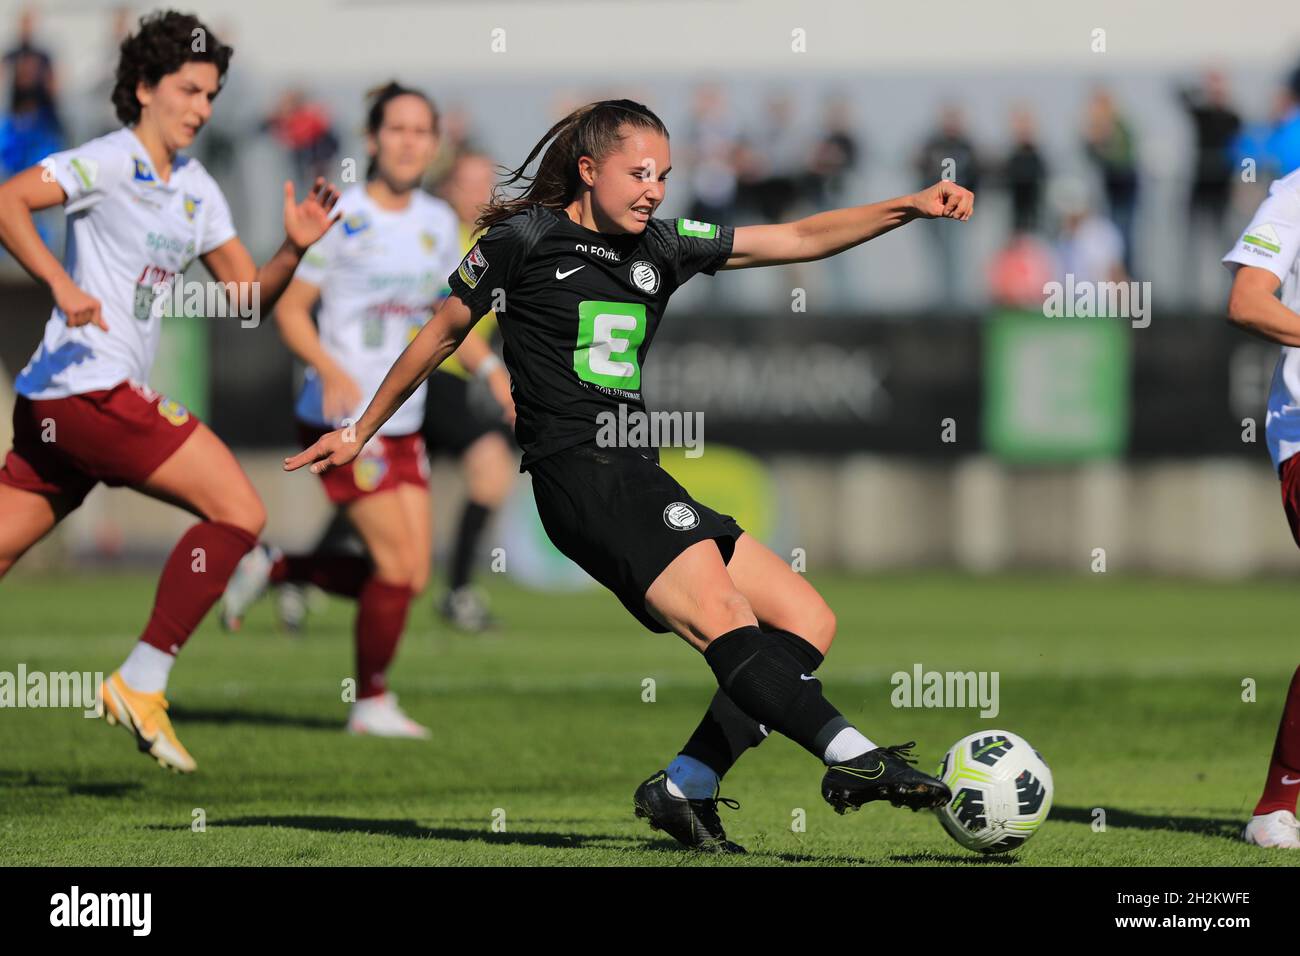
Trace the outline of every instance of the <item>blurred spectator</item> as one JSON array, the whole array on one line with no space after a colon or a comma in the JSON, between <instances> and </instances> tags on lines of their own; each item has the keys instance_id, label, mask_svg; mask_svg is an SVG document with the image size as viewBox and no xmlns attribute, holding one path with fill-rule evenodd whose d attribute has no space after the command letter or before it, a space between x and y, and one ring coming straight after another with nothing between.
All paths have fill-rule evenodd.
<instances>
[{"instance_id":1,"label":"blurred spectator","mask_svg":"<svg viewBox=\"0 0 1300 956\"><path fill-rule=\"evenodd\" d=\"M1079 180L1065 179L1052 184L1051 200L1059 225L1055 248L1057 278L1073 275L1075 282L1112 282L1127 281L1128 274L1124 264L1124 239L1116 224L1097 212L1086 184Z\"/></svg>"},{"instance_id":2,"label":"blurred spectator","mask_svg":"<svg viewBox=\"0 0 1300 956\"><path fill-rule=\"evenodd\" d=\"M722 91L713 85L703 85L695 91L687 136L689 181L692 197L689 216L700 221L715 223L730 223L734 220L737 188L737 159L739 132L735 119L730 114Z\"/></svg>"},{"instance_id":3,"label":"blurred spectator","mask_svg":"<svg viewBox=\"0 0 1300 956\"><path fill-rule=\"evenodd\" d=\"M785 95L776 95L766 99L762 121L757 128L743 138L738 163L739 181L738 202L762 222L785 222L800 201L808 198L804 192L804 140L793 127L793 102Z\"/></svg>"},{"instance_id":4,"label":"blurred spectator","mask_svg":"<svg viewBox=\"0 0 1300 956\"><path fill-rule=\"evenodd\" d=\"M1022 105L1014 108L1011 114L1012 147L1002 166L1002 175L1010 197L1012 226L1013 233L1033 232L1040 227L1042 196L1047 176L1047 168L1037 143L1036 121L1028 108Z\"/></svg>"},{"instance_id":5,"label":"blurred spectator","mask_svg":"<svg viewBox=\"0 0 1300 956\"><path fill-rule=\"evenodd\" d=\"M828 99L824 108L822 128L815 141L807 166L805 191L819 210L844 207L865 201L848 196L848 177L860 162L862 151L858 134L853 128L848 99L840 94ZM828 278L826 285L831 307L841 310L860 307L861 303L853 301L851 279L854 270L861 267L849 256L831 256L820 264L818 272Z\"/></svg>"},{"instance_id":6,"label":"blurred spectator","mask_svg":"<svg viewBox=\"0 0 1300 956\"><path fill-rule=\"evenodd\" d=\"M319 177L332 178L330 166L337 153L339 143L328 112L323 105L309 100L303 91L290 88L281 94L271 114L263 122L262 129L269 132L290 154L294 169L295 179L301 184L309 184Z\"/></svg>"},{"instance_id":7,"label":"blurred spectator","mask_svg":"<svg viewBox=\"0 0 1300 956\"><path fill-rule=\"evenodd\" d=\"M1188 255L1183 259L1187 270L1182 280L1188 297L1209 308L1219 301L1225 283L1220 278L1218 270L1206 270L1199 267L1205 258L1226 245L1225 222L1233 185L1235 170L1231 147L1242 127L1240 116L1230 105L1225 77L1219 71L1205 72L1200 88L1184 88L1179 91L1179 96L1193 124L1196 145L1188 209L1189 213Z\"/></svg>"},{"instance_id":8,"label":"blurred spectator","mask_svg":"<svg viewBox=\"0 0 1300 956\"><path fill-rule=\"evenodd\" d=\"M78 140L97 138L121 128L112 100L112 92L116 84L116 70L120 54L120 45L136 27L136 19L131 8L126 5L120 5L112 9L108 31L104 37L104 46L90 86L89 103L83 104L83 113L76 119L74 131Z\"/></svg>"},{"instance_id":9,"label":"blurred spectator","mask_svg":"<svg viewBox=\"0 0 1300 956\"><path fill-rule=\"evenodd\" d=\"M853 129L848 100L842 96L836 96L827 101L823 118L823 128L814 145L808 166L809 190L819 209L837 208L846 205L846 180L848 175L859 163L861 152L858 135Z\"/></svg>"},{"instance_id":10,"label":"blurred spectator","mask_svg":"<svg viewBox=\"0 0 1300 956\"><path fill-rule=\"evenodd\" d=\"M1123 239L1125 271L1132 272L1130 257L1133 246L1138 180L1135 141L1129 124L1119 112L1109 92L1099 87L1093 93L1087 105L1084 121L1083 136L1086 151L1101 176L1109 212Z\"/></svg>"},{"instance_id":11,"label":"blurred spectator","mask_svg":"<svg viewBox=\"0 0 1300 956\"><path fill-rule=\"evenodd\" d=\"M1200 89L1186 88L1180 91L1180 98L1194 126L1196 145L1190 206L1193 217L1203 219L1213 226L1217 238L1222 229L1234 173L1230 146L1241 130L1241 118L1230 105L1225 77L1216 70L1205 73Z\"/></svg>"},{"instance_id":12,"label":"blurred spectator","mask_svg":"<svg viewBox=\"0 0 1300 956\"><path fill-rule=\"evenodd\" d=\"M1013 234L1007 245L996 254L990 266L989 283L990 295L996 305L1036 310L1042 307L1044 296L1044 285L1061 274L1050 244L1031 232L1018 232Z\"/></svg>"},{"instance_id":13,"label":"blurred spectator","mask_svg":"<svg viewBox=\"0 0 1300 956\"><path fill-rule=\"evenodd\" d=\"M1267 144L1267 150L1276 167L1278 176L1286 175L1300 167L1300 65L1290 75L1284 94L1281 107L1281 115L1274 131Z\"/></svg>"},{"instance_id":14,"label":"blurred spectator","mask_svg":"<svg viewBox=\"0 0 1300 956\"><path fill-rule=\"evenodd\" d=\"M63 136L56 99L57 92L53 62L49 54L34 43L35 17L31 9L23 9L19 19L17 44L3 56L4 73L10 91L8 111L0 121L0 165L5 176L12 175L36 163L62 146Z\"/></svg>"},{"instance_id":15,"label":"blurred spectator","mask_svg":"<svg viewBox=\"0 0 1300 956\"><path fill-rule=\"evenodd\" d=\"M979 157L965 130L965 120L960 108L954 104L945 104L940 110L938 126L922 144L915 162L920 187L930 186L943 177L952 180L965 187L978 192L982 172ZM931 231L939 256L941 279L939 286L944 304L950 306L958 304L963 290L967 288L964 279L966 263L964 240L958 233L970 231L949 228L957 224L939 220Z\"/></svg>"}]
</instances>

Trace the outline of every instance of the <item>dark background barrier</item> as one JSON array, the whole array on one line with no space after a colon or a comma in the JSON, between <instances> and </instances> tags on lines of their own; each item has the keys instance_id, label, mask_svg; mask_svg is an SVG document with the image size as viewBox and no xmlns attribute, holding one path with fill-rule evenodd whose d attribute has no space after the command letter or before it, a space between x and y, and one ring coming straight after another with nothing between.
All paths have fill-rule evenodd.
<instances>
[{"instance_id":1,"label":"dark background barrier","mask_svg":"<svg viewBox=\"0 0 1300 956\"><path fill-rule=\"evenodd\" d=\"M1080 402L1098 402L1098 420L1115 419L1116 453L1135 458L1262 454L1264 406L1277 348L1244 336L1215 315L1156 314L1148 328L1132 329L1126 320L1030 318L1039 334L1020 360L1002 364L1021 371L1009 380L991 359L1002 316L887 315L824 317L783 313L760 317L671 311L653 342L644 389L653 409L704 413L705 438L764 452L800 452L827 455L874 451L940 459L1001 448L984 419L991 394L1050 432L1056 419L1063 429ZM208 423L235 448L279 448L297 442L290 408L299 375L270 318L250 329L233 320L185 319L200 324L207 343ZM49 295L32 284L5 286L0 357L10 375L16 375L38 343L49 306ZM1121 370L1124 394L1114 401L1096 394L1089 377L1107 368ZM1067 461L1113 454L1085 444L1045 456ZM1243 419L1255 419L1256 442L1243 441ZM956 440L945 441L944 422L952 419ZM1101 350L1079 347L1096 339L1108 344ZM1104 334L1076 334L1105 325Z\"/></svg>"}]
</instances>

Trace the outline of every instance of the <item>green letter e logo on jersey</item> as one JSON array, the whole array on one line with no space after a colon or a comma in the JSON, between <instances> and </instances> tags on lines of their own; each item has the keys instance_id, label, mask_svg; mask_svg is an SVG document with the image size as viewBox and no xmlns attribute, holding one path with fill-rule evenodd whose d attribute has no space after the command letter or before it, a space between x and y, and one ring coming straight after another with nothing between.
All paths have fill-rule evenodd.
<instances>
[{"instance_id":1,"label":"green letter e logo on jersey","mask_svg":"<svg viewBox=\"0 0 1300 956\"><path fill-rule=\"evenodd\" d=\"M595 301L581 301L579 305L579 325L574 356L574 369L581 380L601 386L635 391L640 389L640 371L638 350L646 335L646 312L644 304Z\"/></svg>"},{"instance_id":2,"label":"green letter e logo on jersey","mask_svg":"<svg viewBox=\"0 0 1300 956\"><path fill-rule=\"evenodd\" d=\"M715 239L718 234L718 225L707 223L691 219L680 218L676 220L678 234L682 236L704 239Z\"/></svg>"}]
</instances>

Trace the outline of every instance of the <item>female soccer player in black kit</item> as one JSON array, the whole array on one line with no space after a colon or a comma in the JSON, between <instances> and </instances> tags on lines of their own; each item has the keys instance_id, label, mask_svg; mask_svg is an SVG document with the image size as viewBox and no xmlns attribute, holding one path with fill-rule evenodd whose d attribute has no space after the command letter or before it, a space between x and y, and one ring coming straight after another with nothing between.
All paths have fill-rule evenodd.
<instances>
[{"instance_id":1,"label":"female soccer player in black kit","mask_svg":"<svg viewBox=\"0 0 1300 956\"><path fill-rule=\"evenodd\" d=\"M816 260L842 252L917 218L969 219L974 196L953 182L941 182L919 193L868 205L828 211L792 223L738 227L656 218L670 166L669 133L650 109L625 99L584 105L553 126L503 186L527 184L515 198L495 197L478 222L486 230L449 280L452 294L401 355L354 428L331 432L284 464L288 471L310 464L315 474L350 462L381 425L458 345L481 315L497 311L517 411L516 432L544 528L557 547L613 592L651 632L675 632L702 653L720 685L705 717L673 763L644 782L634 794L635 813L688 846L716 852L744 852L726 839L717 811L719 780L744 750L759 743L771 728L794 740L827 765L821 794L840 813L878 799L915 809L943 806L952 796L944 783L909 766L911 743L881 748L858 731L827 701L814 674L834 638L835 616L808 582L728 517L698 502L659 465L654 449L602 446L597 440L601 413L644 412L640 373L670 294L696 273ZM525 171L541 155L535 174Z\"/></svg>"}]
</instances>

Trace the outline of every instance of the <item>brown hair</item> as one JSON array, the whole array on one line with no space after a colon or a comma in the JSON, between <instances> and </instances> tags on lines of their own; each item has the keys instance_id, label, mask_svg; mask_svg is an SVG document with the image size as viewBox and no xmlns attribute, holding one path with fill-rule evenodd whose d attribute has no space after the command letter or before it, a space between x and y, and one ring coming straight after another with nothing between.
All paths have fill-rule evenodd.
<instances>
[{"instance_id":1,"label":"brown hair","mask_svg":"<svg viewBox=\"0 0 1300 956\"><path fill-rule=\"evenodd\" d=\"M495 188L492 199L477 220L476 229L484 230L532 206L561 209L573 200L579 189L578 159L585 155L599 162L621 145L623 125L652 130L668 138L668 131L660 119L644 105L625 99L592 102L575 110L555 124L534 147L520 167L508 171L508 177ZM520 183L526 184L522 193L506 199L504 191ZM540 153L542 158L532 176L525 172Z\"/></svg>"}]
</instances>

